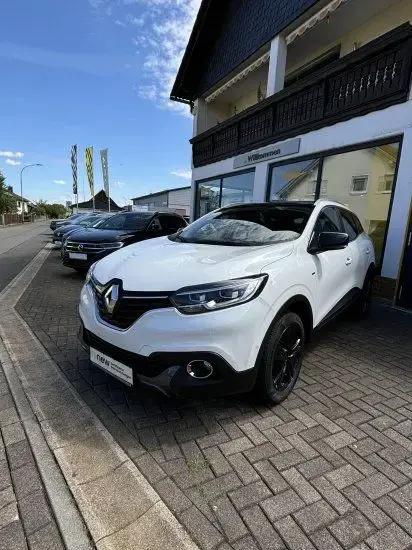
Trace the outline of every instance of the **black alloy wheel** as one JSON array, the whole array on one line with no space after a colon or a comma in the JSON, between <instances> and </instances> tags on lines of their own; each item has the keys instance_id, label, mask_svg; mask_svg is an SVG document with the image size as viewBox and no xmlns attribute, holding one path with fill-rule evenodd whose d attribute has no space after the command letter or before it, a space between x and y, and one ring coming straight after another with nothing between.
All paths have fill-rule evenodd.
<instances>
[{"instance_id":1,"label":"black alloy wheel","mask_svg":"<svg viewBox=\"0 0 412 550\"><path fill-rule=\"evenodd\" d=\"M294 378L296 371L300 366L303 354L302 335L301 327L296 323L287 326L280 338L274 354L273 367L273 382L275 390L282 393L290 384Z\"/></svg>"},{"instance_id":2,"label":"black alloy wheel","mask_svg":"<svg viewBox=\"0 0 412 550\"><path fill-rule=\"evenodd\" d=\"M286 312L273 323L264 341L258 361L258 373L256 389L260 397L275 404L280 403L286 399L293 389L299 375L303 359L305 339L305 330L301 319L295 312Z\"/></svg>"},{"instance_id":3,"label":"black alloy wheel","mask_svg":"<svg viewBox=\"0 0 412 550\"><path fill-rule=\"evenodd\" d=\"M356 301L351 308L351 316L356 320L363 320L369 317L371 311L373 288L373 283L374 279L373 274L369 272L365 279L364 285L359 296Z\"/></svg>"}]
</instances>

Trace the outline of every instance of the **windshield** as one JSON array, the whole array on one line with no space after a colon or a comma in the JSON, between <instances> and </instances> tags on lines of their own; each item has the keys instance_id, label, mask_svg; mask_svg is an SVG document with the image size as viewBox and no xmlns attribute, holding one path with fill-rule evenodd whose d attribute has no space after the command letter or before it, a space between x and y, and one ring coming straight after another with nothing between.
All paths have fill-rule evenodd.
<instances>
[{"instance_id":1,"label":"windshield","mask_svg":"<svg viewBox=\"0 0 412 550\"><path fill-rule=\"evenodd\" d=\"M87 217L78 221L78 225L85 227L94 226L95 226L96 223L101 222L102 222L104 218L103 219L101 215L90 215L92 216L87 216Z\"/></svg>"},{"instance_id":2,"label":"windshield","mask_svg":"<svg viewBox=\"0 0 412 550\"><path fill-rule=\"evenodd\" d=\"M99 225L99 229L116 230L129 230L133 231L140 230L144 230L150 220L153 216L153 214L145 213L126 213L115 215Z\"/></svg>"},{"instance_id":3,"label":"windshield","mask_svg":"<svg viewBox=\"0 0 412 550\"><path fill-rule=\"evenodd\" d=\"M171 237L171 239L190 243L241 246L259 246L292 241L300 237L313 210L313 205L303 206L289 206L259 205L254 207L230 208L213 212L201 218L178 234Z\"/></svg>"}]
</instances>

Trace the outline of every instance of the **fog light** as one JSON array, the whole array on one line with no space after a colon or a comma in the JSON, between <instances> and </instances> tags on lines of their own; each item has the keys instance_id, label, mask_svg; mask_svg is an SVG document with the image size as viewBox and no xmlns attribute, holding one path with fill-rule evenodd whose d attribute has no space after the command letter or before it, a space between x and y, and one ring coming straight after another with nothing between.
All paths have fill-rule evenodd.
<instances>
[{"instance_id":1,"label":"fog light","mask_svg":"<svg viewBox=\"0 0 412 550\"><path fill-rule=\"evenodd\" d=\"M192 377L196 379L206 379L210 377L213 373L213 366L209 362L201 360L194 360L188 364L186 369L188 374Z\"/></svg>"}]
</instances>

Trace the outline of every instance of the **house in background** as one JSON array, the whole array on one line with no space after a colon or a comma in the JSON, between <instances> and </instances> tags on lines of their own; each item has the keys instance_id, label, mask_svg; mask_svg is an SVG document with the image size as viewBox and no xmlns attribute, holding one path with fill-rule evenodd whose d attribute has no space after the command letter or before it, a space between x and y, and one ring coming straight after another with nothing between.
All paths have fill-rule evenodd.
<instances>
[{"instance_id":1,"label":"house in background","mask_svg":"<svg viewBox=\"0 0 412 550\"><path fill-rule=\"evenodd\" d=\"M94 206L92 197L89 201L82 202L77 205L74 203L69 206L73 214L77 212L82 213L87 213L95 211L98 212L105 212L109 211L109 200L104 190L103 189L97 193L94 198ZM122 211L122 208L117 205L111 198L110 201L110 211L115 212Z\"/></svg>"},{"instance_id":2,"label":"house in background","mask_svg":"<svg viewBox=\"0 0 412 550\"><path fill-rule=\"evenodd\" d=\"M411 84L412 62L412 0L260 0L203 0L171 94L171 99L189 104L193 115L192 162L192 217L196 218L222 205L235 202L332 199L347 205L357 213L365 229L373 237L377 251L380 293L401 306L412 309L412 232L411 209L412 187L412 97Z\"/></svg>"},{"instance_id":3,"label":"house in background","mask_svg":"<svg viewBox=\"0 0 412 550\"><path fill-rule=\"evenodd\" d=\"M132 200L134 210L141 209L145 209L151 211L169 211L177 213L184 216L190 216L191 186L184 187L166 190L134 198Z\"/></svg>"},{"instance_id":4,"label":"house in background","mask_svg":"<svg viewBox=\"0 0 412 550\"><path fill-rule=\"evenodd\" d=\"M15 213L19 214L20 216L22 213L22 207L23 209L24 215L29 214L30 208L31 204L32 206L32 201L29 200L23 197L23 201L21 196L15 193L14 194L13 188L12 186L8 186L7 191L10 196L16 201L16 206Z\"/></svg>"}]
</instances>

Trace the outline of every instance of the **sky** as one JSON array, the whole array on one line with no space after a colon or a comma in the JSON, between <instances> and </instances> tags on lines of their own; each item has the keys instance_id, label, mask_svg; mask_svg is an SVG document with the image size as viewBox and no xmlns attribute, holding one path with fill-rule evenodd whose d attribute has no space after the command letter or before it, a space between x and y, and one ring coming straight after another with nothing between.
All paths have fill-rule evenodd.
<instances>
[{"instance_id":1,"label":"sky","mask_svg":"<svg viewBox=\"0 0 412 550\"><path fill-rule=\"evenodd\" d=\"M43 199L51 203L73 200L70 149L73 144L78 144L79 182L79 202L91 198L83 159L86 146L94 146L94 167L95 193L103 187L99 150L109 148L109 173L112 198L122 206L133 197L167 188L179 187L190 184L192 118L187 106L169 101L169 95L201 0L15 0L2 3L0 10L0 169L16 193L20 193L20 169L27 164L42 163L42 167L31 167L24 171L23 196L33 200Z\"/></svg>"}]
</instances>

